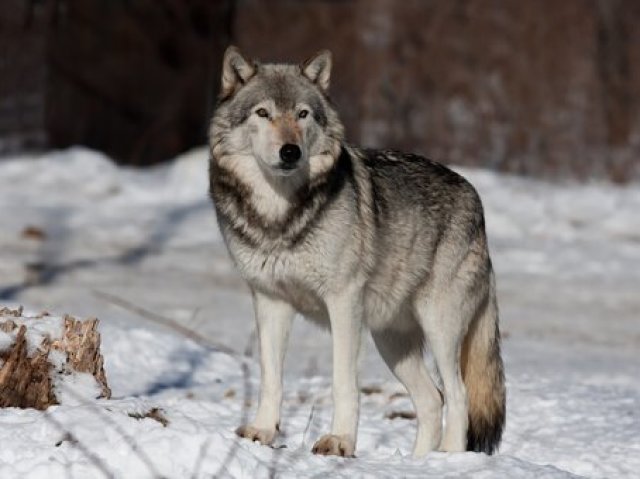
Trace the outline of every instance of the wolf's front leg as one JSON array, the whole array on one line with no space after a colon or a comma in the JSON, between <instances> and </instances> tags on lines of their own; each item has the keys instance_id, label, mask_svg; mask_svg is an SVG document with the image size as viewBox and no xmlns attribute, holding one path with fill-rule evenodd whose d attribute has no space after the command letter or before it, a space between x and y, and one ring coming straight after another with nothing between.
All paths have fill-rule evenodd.
<instances>
[{"instance_id":1,"label":"wolf's front leg","mask_svg":"<svg viewBox=\"0 0 640 479\"><path fill-rule=\"evenodd\" d=\"M279 427L282 396L282 370L287 342L292 320L296 311L287 303L259 292L253 291L253 297L254 307L260 346L261 382L258 410L254 421L250 424L239 427L236 431L237 435L259 442L266 445L271 444Z\"/></svg>"},{"instance_id":2,"label":"wolf's front leg","mask_svg":"<svg viewBox=\"0 0 640 479\"><path fill-rule=\"evenodd\" d=\"M317 454L352 457L355 451L359 413L359 393L357 375L357 364L361 339L362 319L362 297L361 290L348 289L328 299L327 304L330 320L333 348L333 395L334 409L331 433L320 438L313 447L312 451Z\"/></svg>"}]
</instances>

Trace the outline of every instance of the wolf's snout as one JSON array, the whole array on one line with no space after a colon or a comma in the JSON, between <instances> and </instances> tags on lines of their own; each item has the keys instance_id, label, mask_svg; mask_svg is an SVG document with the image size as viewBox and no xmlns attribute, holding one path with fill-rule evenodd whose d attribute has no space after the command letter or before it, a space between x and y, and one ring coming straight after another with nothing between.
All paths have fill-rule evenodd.
<instances>
[{"instance_id":1,"label":"wolf's snout","mask_svg":"<svg viewBox=\"0 0 640 479\"><path fill-rule=\"evenodd\" d=\"M301 150L299 146L294 144L286 144L281 147L280 152L280 157L283 163L287 166L293 166L301 157Z\"/></svg>"}]
</instances>

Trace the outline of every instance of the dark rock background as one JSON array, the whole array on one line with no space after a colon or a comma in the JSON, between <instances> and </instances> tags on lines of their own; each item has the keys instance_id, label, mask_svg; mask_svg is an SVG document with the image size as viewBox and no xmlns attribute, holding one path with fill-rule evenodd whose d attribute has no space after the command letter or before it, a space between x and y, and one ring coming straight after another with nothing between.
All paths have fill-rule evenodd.
<instances>
[{"instance_id":1,"label":"dark rock background","mask_svg":"<svg viewBox=\"0 0 640 479\"><path fill-rule=\"evenodd\" d=\"M489 167L516 173L554 178L605 178L621 182L640 178L640 2L636 0L528 0L507 2L494 0L95 0L3 0L0 22L0 152L84 144L104 151L123 163L142 165L161 161L205 141L207 122L214 107L222 54L227 44L236 42L247 54L265 61L300 61L323 47L334 51L333 97L342 114L351 142L412 150L446 162Z\"/></svg>"}]
</instances>

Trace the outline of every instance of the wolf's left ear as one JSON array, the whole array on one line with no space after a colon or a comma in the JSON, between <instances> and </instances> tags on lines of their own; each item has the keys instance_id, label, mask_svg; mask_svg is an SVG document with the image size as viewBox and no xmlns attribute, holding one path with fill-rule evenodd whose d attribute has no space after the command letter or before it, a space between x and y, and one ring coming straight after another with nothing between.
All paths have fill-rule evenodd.
<instances>
[{"instance_id":1,"label":"wolf's left ear","mask_svg":"<svg viewBox=\"0 0 640 479\"><path fill-rule=\"evenodd\" d=\"M332 64L332 55L330 51L326 50L322 50L307 60L301 65L302 73L310 80L321 88L325 92L328 90L330 81L330 76Z\"/></svg>"},{"instance_id":2,"label":"wolf's left ear","mask_svg":"<svg viewBox=\"0 0 640 479\"><path fill-rule=\"evenodd\" d=\"M237 88L248 81L256 73L256 65L248 60L242 55L237 47L233 46L229 46L225 52L223 62L221 86L221 97L224 98L234 93Z\"/></svg>"}]
</instances>

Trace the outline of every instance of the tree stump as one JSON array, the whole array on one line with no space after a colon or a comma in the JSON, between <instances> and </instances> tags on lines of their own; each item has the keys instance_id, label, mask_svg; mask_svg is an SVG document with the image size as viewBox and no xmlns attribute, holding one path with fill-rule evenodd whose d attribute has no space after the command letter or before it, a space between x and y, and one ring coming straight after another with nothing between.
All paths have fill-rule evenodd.
<instances>
[{"instance_id":1,"label":"tree stump","mask_svg":"<svg viewBox=\"0 0 640 479\"><path fill-rule=\"evenodd\" d=\"M0 307L0 407L34 408L43 410L52 405L60 403L62 397L76 396L80 399L89 399L98 397L109 398L111 393L108 385L103 366L103 358L100 352L100 335L97 330L98 321L95 317L82 321L67 315L60 317L54 317L45 312L33 317L24 317L22 308L15 310Z\"/></svg>"}]
</instances>

